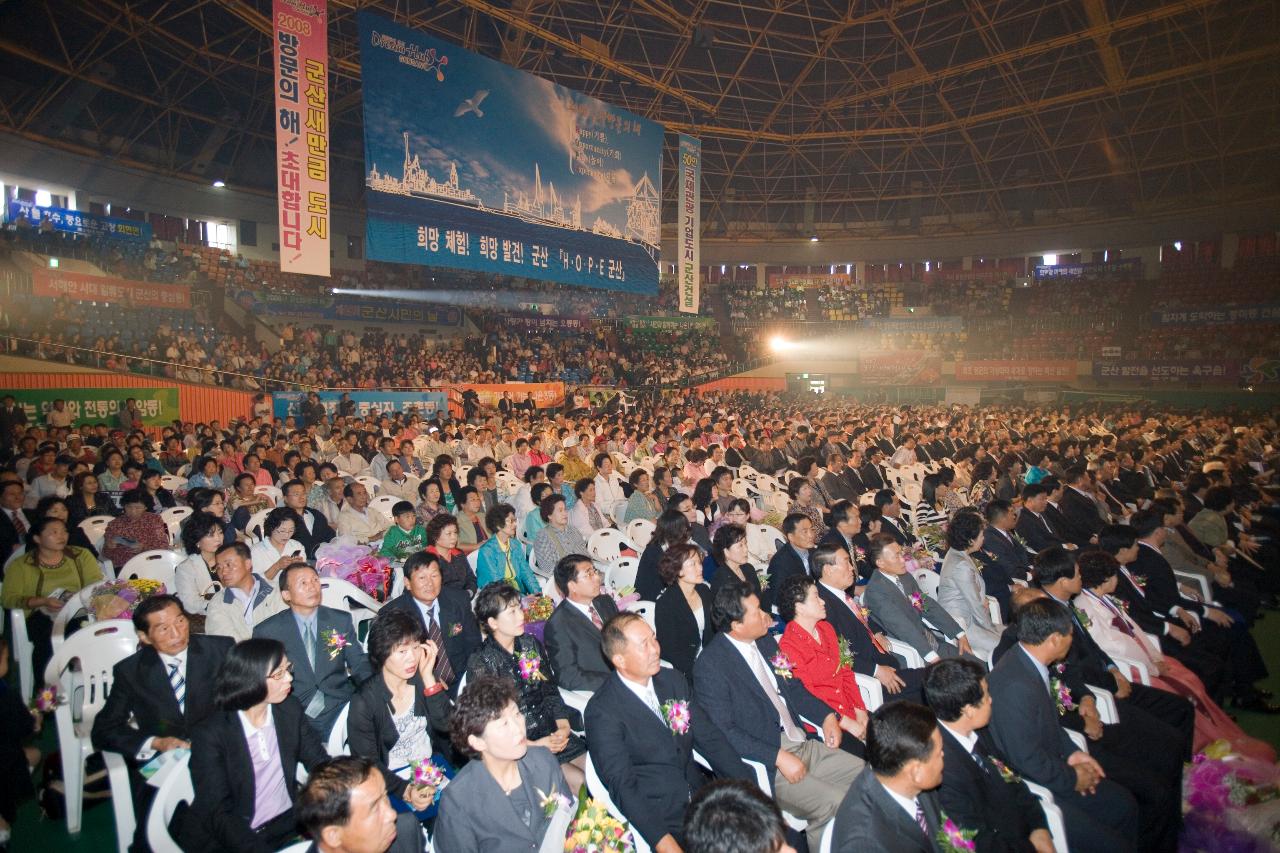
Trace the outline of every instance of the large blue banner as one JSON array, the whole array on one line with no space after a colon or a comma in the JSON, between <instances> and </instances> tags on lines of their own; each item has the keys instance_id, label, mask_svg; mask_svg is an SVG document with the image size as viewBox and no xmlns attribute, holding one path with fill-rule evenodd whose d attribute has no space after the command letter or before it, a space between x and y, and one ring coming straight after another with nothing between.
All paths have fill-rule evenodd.
<instances>
[{"instance_id":1,"label":"large blue banner","mask_svg":"<svg viewBox=\"0 0 1280 853\"><path fill-rule=\"evenodd\" d=\"M460 326L463 321L463 311L458 307L429 304L421 302L358 296L309 297L290 293L263 292L242 290L235 295L236 303L246 310L257 315L273 315L315 320L445 326Z\"/></svg>"},{"instance_id":2,"label":"large blue banner","mask_svg":"<svg viewBox=\"0 0 1280 853\"><path fill-rule=\"evenodd\" d=\"M24 218L37 228L46 219L55 230L85 236L100 236L149 243L153 234L150 223L98 215L74 210L52 207L41 207L31 202L12 199L9 204L9 222L16 222Z\"/></svg>"},{"instance_id":3,"label":"large blue banner","mask_svg":"<svg viewBox=\"0 0 1280 853\"><path fill-rule=\"evenodd\" d=\"M364 115L368 257L377 260L459 268L645 294L657 294L660 235L662 125L366 12L359 13Z\"/></svg>"},{"instance_id":4,"label":"large blue banner","mask_svg":"<svg viewBox=\"0 0 1280 853\"><path fill-rule=\"evenodd\" d=\"M448 398L446 392L421 392L353 391L348 393L355 406L355 413L360 417L387 412L406 412L412 408L425 418L430 418L438 414L448 415ZM272 394L273 416L282 419L299 414L307 396L307 392L277 392ZM342 392L319 392L321 402L330 418L336 415Z\"/></svg>"}]
</instances>

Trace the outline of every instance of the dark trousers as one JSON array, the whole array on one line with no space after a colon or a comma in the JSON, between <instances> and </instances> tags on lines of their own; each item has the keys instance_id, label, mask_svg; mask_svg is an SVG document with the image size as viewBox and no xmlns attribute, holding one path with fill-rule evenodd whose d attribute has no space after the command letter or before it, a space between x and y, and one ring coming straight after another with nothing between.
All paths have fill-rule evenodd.
<instances>
[{"instance_id":1,"label":"dark trousers","mask_svg":"<svg viewBox=\"0 0 1280 853\"><path fill-rule=\"evenodd\" d=\"M1109 779L1104 779L1098 784L1095 794L1088 795L1072 792L1066 794L1054 793L1054 800L1062 811L1070 846L1073 851L1105 851L1109 853L1126 853L1137 849L1138 827L1138 805L1133 796L1122 786Z\"/></svg>"}]
</instances>

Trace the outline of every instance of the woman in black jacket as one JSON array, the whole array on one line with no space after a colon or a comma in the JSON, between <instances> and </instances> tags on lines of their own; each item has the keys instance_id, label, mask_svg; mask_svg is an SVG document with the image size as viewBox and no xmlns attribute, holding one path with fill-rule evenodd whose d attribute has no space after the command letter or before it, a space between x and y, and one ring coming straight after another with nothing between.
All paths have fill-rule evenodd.
<instances>
[{"instance_id":1,"label":"woman in black jacket","mask_svg":"<svg viewBox=\"0 0 1280 853\"><path fill-rule=\"evenodd\" d=\"M656 601L655 628L663 659L670 663L688 679L692 681L694 661L704 645L711 640L715 633L711 617L712 601L709 590L702 577L702 553L695 544L685 543L671 546L663 555L659 564L659 574L668 587Z\"/></svg>"},{"instance_id":2,"label":"woman in black jacket","mask_svg":"<svg viewBox=\"0 0 1280 853\"><path fill-rule=\"evenodd\" d=\"M212 853L229 850L251 853L272 853L297 837L295 809L298 793L296 765L300 762L309 771L329 757L298 702L291 696L293 667L279 641L255 637L237 644L227 655L216 677L215 703L220 710L207 718L193 733L189 766L195 797L177 832L186 853Z\"/></svg>"},{"instance_id":3,"label":"woman in black jacket","mask_svg":"<svg viewBox=\"0 0 1280 853\"><path fill-rule=\"evenodd\" d=\"M443 651L427 640L419 620L406 611L389 609L377 615L368 637L368 655L375 672L351 699L347 724L350 753L376 763L383 776L392 805L400 812L412 811L422 821L435 816L439 788L413 783L413 763L433 762L451 778L454 770L440 754L446 745L451 705L444 685L436 680L433 671L437 656Z\"/></svg>"}]
</instances>

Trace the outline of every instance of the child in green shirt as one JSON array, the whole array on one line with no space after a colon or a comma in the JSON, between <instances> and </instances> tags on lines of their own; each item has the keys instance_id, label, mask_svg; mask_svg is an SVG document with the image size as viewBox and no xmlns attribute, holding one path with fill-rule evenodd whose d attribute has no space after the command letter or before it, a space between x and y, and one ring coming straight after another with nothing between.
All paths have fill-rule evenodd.
<instances>
[{"instance_id":1,"label":"child in green shirt","mask_svg":"<svg viewBox=\"0 0 1280 853\"><path fill-rule=\"evenodd\" d=\"M384 536L379 553L396 561L402 561L412 554L424 549L426 545L425 527L418 523L413 505L407 501L399 501L391 508L395 523Z\"/></svg>"}]
</instances>

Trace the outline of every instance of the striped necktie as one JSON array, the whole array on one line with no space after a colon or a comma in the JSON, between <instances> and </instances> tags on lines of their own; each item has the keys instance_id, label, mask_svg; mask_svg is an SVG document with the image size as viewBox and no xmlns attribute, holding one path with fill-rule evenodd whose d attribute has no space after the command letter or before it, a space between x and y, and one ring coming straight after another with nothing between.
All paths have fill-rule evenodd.
<instances>
[{"instance_id":1,"label":"striped necktie","mask_svg":"<svg viewBox=\"0 0 1280 853\"><path fill-rule=\"evenodd\" d=\"M178 662L173 662L169 664L168 677L181 712L185 713L185 690L186 680L180 671Z\"/></svg>"}]
</instances>

